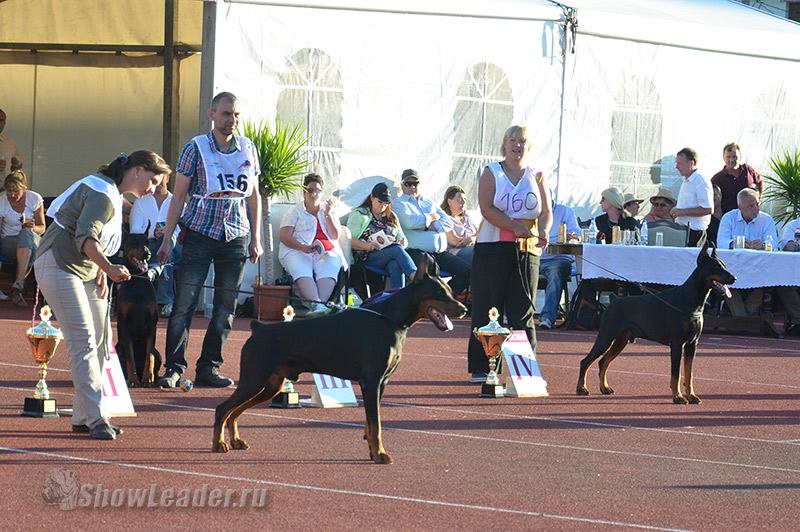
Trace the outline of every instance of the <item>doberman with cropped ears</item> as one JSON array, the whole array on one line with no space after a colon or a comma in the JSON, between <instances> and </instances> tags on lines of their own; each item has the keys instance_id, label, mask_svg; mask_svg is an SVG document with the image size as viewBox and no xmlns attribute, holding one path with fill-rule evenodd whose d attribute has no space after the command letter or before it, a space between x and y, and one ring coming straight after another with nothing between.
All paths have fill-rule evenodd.
<instances>
[{"instance_id":1,"label":"doberman with cropped ears","mask_svg":"<svg viewBox=\"0 0 800 532\"><path fill-rule=\"evenodd\" d=\"M313 319L267 324L251 321L252 334L242 349L238 387L230 397L216 408L212 447L214 452L226 452L230 449L246 449L250 447L238 434L238 419L244 411L260 403L271 400L280 390L284 379L296 380L301 373L314 372L359 382L366 415L364 439L368 441L370 458L377 464L393 463L393 459L384 449L381 436L380 403L388 380L399 364L408 330L418 319L427 318L441 331L450 331L453 327L449 317L462 317L468 310L453 297L450 287L439 278L435 263L421 260L414 278L410 284L384 300L335 314ZM230 445L224 440L223 427L228 429Z\"/></svg>"},{"instance_id":2,"label":"doberman with cropped ears","mask_svg":"<svg viewBox=\"0 0 800 532\"><path fill-rule=\"evenodd\" d=\"M598 334L590 353L581 361L577 389L577 395L590 395L586 385L586 374L592 363L599 358L600 391L607 396L615 392L608 384L607 375L610 364L622 351L628 343L639 337L670 346L671 366L671 388L673 404L700 404L701 400L695 393L693 383L693 362L697 345L703 326L703 309L708 296L712 289L729 298L731 293L727 285L737 280L726 268L713 247L709 256L707 242L698 255L696 269L682 285L665 290L659 293L619 298L611 302L602 316ZM681 394L680 377L681 358L683 359L686 396Z\"/></svg>"},{"instance_id":3,"label":"doberman with cropped ears","mask_svg":"<svg viewBox=\"0 0 800 532\"><path fill-rule=\"evenodd\" d=\"M152 255L147 245L148 229L142 234L131 233L126 236L123 248L123 262L132 275L131 280L118 284L115 302L118 341L116 347L123 373L129 387L138 386L150 386L154 384L163 359L155 346L157 326L159 315L155 289L153 283L160 273L160 267L150 269L147 265Z\"/></svg>"}]
</instances>

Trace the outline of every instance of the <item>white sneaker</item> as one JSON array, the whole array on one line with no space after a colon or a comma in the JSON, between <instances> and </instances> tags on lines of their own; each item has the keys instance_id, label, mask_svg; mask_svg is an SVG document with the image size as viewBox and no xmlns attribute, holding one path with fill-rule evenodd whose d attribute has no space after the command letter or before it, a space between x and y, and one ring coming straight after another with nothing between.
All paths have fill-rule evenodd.
<instances>
[{"instance_id":1,"label":"white sneaker","mask_svg":"<svg viewBox=\"0 0 800 532\"><path fill-rule=\"evenodd\" d=\"M312 306L312 310L305 316L308 317L318 317L326 315L332 312L332 309L321 303L316 303Z\"/></svg>"},{"instance_id":2,"label":"white sneaker","mask_svg":"<svg viewBox=\"0 0 800 532\"><path fill-rule=\"evenodd\" d=\"M8 300L9 298L4 292L0 291L0 301Z\"/></svg>"}]
</instances>

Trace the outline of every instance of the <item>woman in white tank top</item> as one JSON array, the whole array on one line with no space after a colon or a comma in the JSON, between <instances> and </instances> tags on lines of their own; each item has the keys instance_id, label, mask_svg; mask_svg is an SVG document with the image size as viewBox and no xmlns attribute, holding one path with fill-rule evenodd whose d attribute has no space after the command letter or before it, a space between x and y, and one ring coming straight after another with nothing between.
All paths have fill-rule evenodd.
<instances>
[{"instance_id":1,"label":"woman in white tank top","mask_svg":"<svg viewBox=\"0 0 800 532\"><path fill-rule=\"evenodd\" d=\"M505 324L515 330L525 330L534 350L536 343L534 327L534 299L538 278L539 256L546 245L552 219L551 202L548 185L542 173L529 168L526 160L530 147L526 127L512 126L504 134L501 150L504 160L487 166L479 179L478 198L483 221L477 237L471 277L471 287L473 300L472 315L472 328L481 327L487 323L489 309L495 306L504 318ZM488 371L488 361L479 342L471 336L468 349L468 370L472 375L471 382L483 382Z\"/></svg>"}]
</instances>

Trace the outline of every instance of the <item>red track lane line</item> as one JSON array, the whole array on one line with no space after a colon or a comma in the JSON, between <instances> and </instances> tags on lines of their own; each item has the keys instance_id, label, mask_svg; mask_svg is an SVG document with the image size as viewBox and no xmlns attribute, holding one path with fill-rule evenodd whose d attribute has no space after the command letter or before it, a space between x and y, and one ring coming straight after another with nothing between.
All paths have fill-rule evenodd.
<instances>
[{"instance_id":1,"label":"red track lane line","mask_svg":"<svg viewBox=\"0 0 800 532\"><path fill-rule=\"evenodd\" d=\"M386 430L444 437L448 437L496 443L506 443L537 447L560 449L593 453L598 453L694 463L789 473L800 474L800 469L783 468L773 466L720 461L669 455L662 455L598 448L584 447L481 436L448 432L394 427L384 421L381 427ZM309 423L326 424L358 428L363 428L363 423L343 422L332 420L322 420L297 416L267 414L259 412L248 412L248 415L286 420L287 419ZM178 405L168 403L150 402L147 404L190 410L214 412L213 408ZM750 438L729 437L722 435L716 437L748 441L754 440ZM763 440L755 440L764 443L784 443L787 441ZM429 408L434 409L437 407L421 407L391 403L383 403L416 408ZM464 412L477 413L452 409L440 408L449 412ZM689 435L708 436L705 432ZM630 427L645 430L662 430L636 427ZM526 416L518 416L506 415L502 417L516 417L523 418ZM591 424L586 422L574 421L574 423ZM548 419L546 418L532 418L536 419Z\"/></svg>"},{"instance_id":2,"label":"red track lane line","mask_svg":"<svg viewBox=\"0 0 800 532\"><path fill-rule=\"evenodd\" d=\"M509 508L502 508L441 500L427 499L358 491L303 484L290 483L243 477L206 473L123 462L95 459L55 453L5 447L0 446L0 452L5 452L41 456L99 465L107 465L158 472L200 477L218 480L237 481L291 489L296 489L395 501L478 511L482 513L500 513L591 524L670 532L688 532L688 530L642 524L555 514Z\"/></svg>"}]
</instances>

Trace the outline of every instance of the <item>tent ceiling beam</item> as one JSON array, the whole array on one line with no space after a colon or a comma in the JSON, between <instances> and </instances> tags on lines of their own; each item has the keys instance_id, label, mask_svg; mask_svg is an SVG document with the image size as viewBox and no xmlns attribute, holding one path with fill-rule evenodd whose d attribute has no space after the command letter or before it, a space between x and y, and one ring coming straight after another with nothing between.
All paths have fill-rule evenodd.
<instances>
[{"instance_id":1,"label":"tent ceiling beam","mask_svg":"<svg viewBox=\"0 0 800 532\"><path fill-rule=\"evenodd\" d=\"M165 51L165 46L159 45L135 45L111 44L48 43L42 43L0 42L0 50L20 50L34 52L69 52L76 53L87 52L130 53L139 53L163 55ZM174 53L178 55L189 55L201 52L201 46L174 43Z\"/></svg>"}]
</instances>

